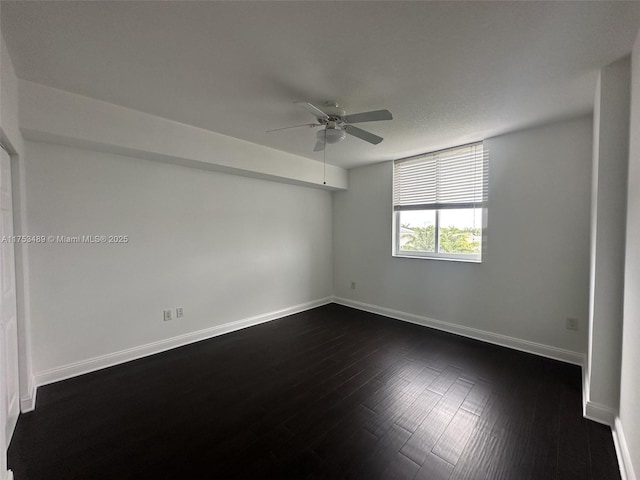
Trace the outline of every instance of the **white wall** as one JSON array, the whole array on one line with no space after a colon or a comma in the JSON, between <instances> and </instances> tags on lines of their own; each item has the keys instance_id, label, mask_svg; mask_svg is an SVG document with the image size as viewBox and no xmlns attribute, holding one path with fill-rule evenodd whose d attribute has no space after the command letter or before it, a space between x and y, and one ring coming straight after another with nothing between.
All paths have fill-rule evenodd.
<instances>
[{"instance_id":1,"label":"white wall","mask_svg":"<svg viewBox=\"0 0 640 480\"><path fill-rule=\"evenodd\" d=\"M332 263L331 193L327 191L231 175L52 144L27 142L26 178L29 234L34 235L129 235L130 241L125 245L58 244L30 245L30 259L34 369L39 384L103 365L90 359L200 330L318 300L331 295ZM184 307L184 319L163 322L162 309Z\"/></svg>"},{"instance_id":2,"label":"white wall","mask_svg":"<svg viewBox=\"0 0 640 480\"><path fill-rule=\"evenodd\" d=\"M482 264L399 258L392 257L392 162L350 170L349 191L334 193L334 292L336 296L377 306L427 317L578 353L586 353L587 335L589 245L589 217L592 121L590 116L488 139L484 144L490 160L487 241ZM580 330L576 332L565 329L567 316L579 318ZM356 290L350 288L350 281L356 281Z\"/></svg>"},{"instance_id":3,"label":"white wall","mask_svg":"<svg viewBox=\"0 0 640 480\"><path fill-rule=\"evenodd\" d=\"M597 86L594 108L594 142L592 182L590 284L590 332L585 412L588 417L612 425L619 405L621 347L622 339L623 294L627 175L629 137L630 59L626 57L602 68Z\"/></svg>"},{"instance_id":4,"label":"white wall","mask_svg":"<svg viewBox=\"0 0 640 480\"><path fill-rule=\"evenodd\" d=\"M615 425L619 435L622 438L623 449L626 453L626 461L629 480L640 478L640 376L638 370L640 366L640 33L632 52L630 146L629 158L625 269L624 292L624 314L619 422Z\"/></svg>"},{"instance_id":5,"label":"white wall","mask_svg":"<svg viewBox=\"0 0 640 480\"><path fill-rule=\"evenodd\" d=\"M9 143L12 150L21 153L23 148L18 122L18 80L16 76L10 56L0 32L0 125L2 133L2 139L3 143Z\"/></svg>"}]
</instances>

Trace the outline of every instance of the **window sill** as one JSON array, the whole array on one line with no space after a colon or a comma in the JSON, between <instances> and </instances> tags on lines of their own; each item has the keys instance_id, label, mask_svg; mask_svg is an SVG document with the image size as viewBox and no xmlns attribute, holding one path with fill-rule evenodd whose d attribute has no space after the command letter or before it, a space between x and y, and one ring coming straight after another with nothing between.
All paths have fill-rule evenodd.
<instances>
[{"instance_id":1,"label":"window sill","mask_svg":"<svg viewBox=\"0 0 640 480\"><path fill-rule=\"evenodd\" d=\"M404 258L426 260L434 260L454 262L472 263L479 264L483 263L481 258L459 258L444 256L434 256L426 255L397 253L393 253L392 256L398 258Z\"/></svg>"}]
</instances>

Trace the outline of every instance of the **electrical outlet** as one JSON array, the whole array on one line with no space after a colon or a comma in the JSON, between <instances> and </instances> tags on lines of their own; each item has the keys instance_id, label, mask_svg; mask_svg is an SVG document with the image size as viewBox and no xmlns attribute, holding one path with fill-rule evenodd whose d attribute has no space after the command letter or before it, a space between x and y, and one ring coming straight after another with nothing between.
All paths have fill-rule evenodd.
<instances>
[{"instance_id":1,"label":"electrical outlet","mask_svg":"<svg viewBox=\"0 0 640 480\"><path fill-rule=\"evenodd\" d=\"M164 310L164 321L171 321L172 319L172 310L168 309L170 310Z\"/></svg>"},{"instance_id":2,"label":"electrical outlet","mask_svg":"<svg viewBox=\"0 0 640 480\"><path fill-rule=\"evenodd\" d=\"M180 307L176 308L176 318L182 318L184 316L183 307Z\"/></svg>"},{"instance_id":3,"label":"electrical outlet","mask_svg":"<svg viewBox=\"0 0 640 480\"><path fill-rule=\"evenodd\" d=\"M356 289L356 284L355 282L351 282L351 289Z\"/></svg>"},{"instance_id":4,"label":"electrical outlet","mask_svg":"<svg viewBox=\"0 0 640 480\"><path fill-rule=\"evenodd\" d=\"M567 317L566 320L566 328L569 330L576 330L576 332L579 328L578 322L579 324L578 319L574 318Z\"/></svg>"}]
</instances>

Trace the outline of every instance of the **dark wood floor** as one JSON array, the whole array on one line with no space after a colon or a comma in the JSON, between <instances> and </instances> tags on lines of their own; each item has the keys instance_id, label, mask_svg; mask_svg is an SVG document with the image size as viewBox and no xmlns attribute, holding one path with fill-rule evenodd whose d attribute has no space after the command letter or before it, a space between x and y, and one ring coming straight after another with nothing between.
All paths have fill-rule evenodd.
<instances>
[{"instance_id":1,"label":"dark wood floor","mask_svg":"<svg viewBox=\"0 0 640 480\"><path fill-rule=\"evenodd\" d=\"M21 416L9 452L9 463L17 480L106 479L367 479L503 479L508 480L549 479L620 479L610 429L581 418L580 368L332 304L293 316L108 369L39 388L37 411Z\"/></svg>"}]
</instances>

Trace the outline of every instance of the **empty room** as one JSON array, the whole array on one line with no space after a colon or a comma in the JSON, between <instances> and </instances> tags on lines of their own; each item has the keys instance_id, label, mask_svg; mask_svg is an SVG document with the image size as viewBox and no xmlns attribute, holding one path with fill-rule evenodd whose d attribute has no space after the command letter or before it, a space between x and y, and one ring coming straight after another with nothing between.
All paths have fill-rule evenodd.
<instances>
[{"instance_id":1,"label":"empty room","mask_svg":"<svg viewBox=\"0 0 640 480\"><path fill-rule=\"evenodd\" d=\"M40 1L0 0L0 480L247 479L354 480L640 480L640 123L640 1Z\"/></svg>"}]
</instances>

